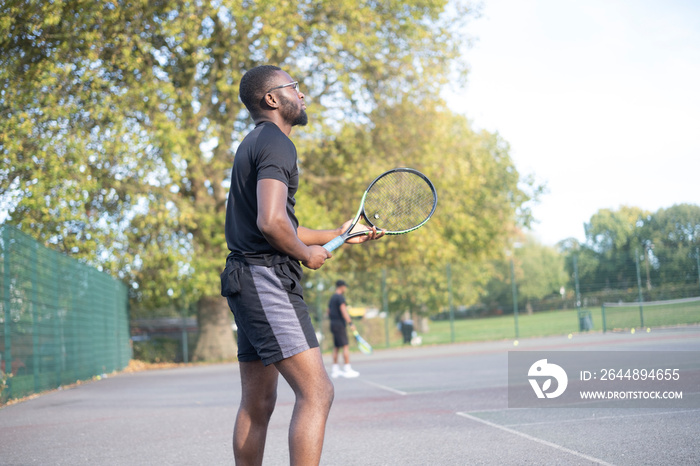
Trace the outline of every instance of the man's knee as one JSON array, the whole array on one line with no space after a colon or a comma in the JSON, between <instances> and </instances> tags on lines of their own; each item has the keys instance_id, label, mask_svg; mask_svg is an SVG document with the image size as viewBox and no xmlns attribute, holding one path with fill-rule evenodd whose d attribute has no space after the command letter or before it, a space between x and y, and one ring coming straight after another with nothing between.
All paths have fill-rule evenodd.
<instances>
[{"instance_id":1,"label":"man's knee","mask_svg":"<svg viewBox=\"0 0 700 466\"><path fill-rule=\"evenodd\" d=\"M318 394L319 398L318 402L324 404L329 410L334 398L334 385L327 377L323 384L319 387Z\"/></svg>"},{"instance_id":2,"label":"man's knee","mask_svg":"<svg viewBox=\"0 0 700 466\"><path fill-rule=\"evenodd\" d=\"M295 390L298 399L310 402L313 405L321 409L329 409L334 399L334 385L324 372L324 377L320 377L310 384L302 386L300 390Z\"/></svg>"},{"instance_id":3,"label":"man's knee","mask_svg":"<svg viewBox=\"0 0 700 466\"><path fill-rule=\"evenodd\" d=\"M276 390L259 390L255 392L243 397L241 401L241 408L242 408L251 413L252 416L262 419L269 419L273 412L276 404L277 396Z\"/></svg>"}]
</instances>

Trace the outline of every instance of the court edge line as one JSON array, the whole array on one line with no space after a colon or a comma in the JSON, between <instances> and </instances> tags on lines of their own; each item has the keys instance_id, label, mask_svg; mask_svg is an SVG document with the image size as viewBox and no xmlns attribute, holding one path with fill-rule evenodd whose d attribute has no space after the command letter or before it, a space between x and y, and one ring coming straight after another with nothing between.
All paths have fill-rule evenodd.
<instances>
[{"instance_id":1,"label":"court edge line","mask_svg":"<svg viewBox=\"0 0 700 466\"><path fill-rule=\"evenodd\" d=\"M383 385L368 381L364 380L363 381L364 383L384 390L403 396L405 396L409 394L406 392Z\"/></svg>"},{"instance_id":2,"label":"court edge line","mask_svg":"<svg viewBox=\"0 0 700 466\"><path fill-rule=\"evenodd\" d=\"M547 441L501 425L475 417L463 412L456 412L457 415L490 426L535 442L558 450L584 459L599 464L607 466L613 466L612 464L604 461L567 448L557 444Z\"/></svg>"},{"instance_id":3,"label":"court edge line","mask_svg":"<svg viewBox=\"0 0 700 466\"><path fill-rule=\"evenodd\" d=\"M512 427L523 426L528 426L553 424L572 422L594 421L605 420L615 420L635 417L652 416L656 416L670 414L685 414L700 411L700 409L693 409L689 410L681 410L661 412L645 413L615 416L590 417L573 419L537 422L517 424L509 424L503 425Z\"/></svg>"}]
</instances>

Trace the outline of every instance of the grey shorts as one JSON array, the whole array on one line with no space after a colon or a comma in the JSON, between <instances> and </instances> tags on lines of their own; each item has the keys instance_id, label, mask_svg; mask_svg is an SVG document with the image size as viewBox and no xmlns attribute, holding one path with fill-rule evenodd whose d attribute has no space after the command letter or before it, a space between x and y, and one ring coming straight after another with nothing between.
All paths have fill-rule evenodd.
<instances>
[{"instance_id":1,"label":"grey shorts","mask_svg":"<svg viewBox=\"0 0 700 466\"><path fill-rule=\"evenodd\" d=\"M253 265L231 258L227 262L226 268L221 275L222 295L226 297L238 328L238 358L242 363L260 360L267 366L319 345L308 311L307 306L303 299L301 282L302 272L300 263L290 260L271 266Z\"/></svg>"}]
</instances>

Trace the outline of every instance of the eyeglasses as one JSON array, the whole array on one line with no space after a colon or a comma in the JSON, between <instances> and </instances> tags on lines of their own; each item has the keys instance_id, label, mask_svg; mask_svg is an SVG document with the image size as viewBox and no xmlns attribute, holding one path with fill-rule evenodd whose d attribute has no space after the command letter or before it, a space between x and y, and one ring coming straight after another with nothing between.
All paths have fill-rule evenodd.
<instances>
[{"instance_id":1,"label":"eyeglasses","mask_svg":"<svg viewBox=\"0 0 700 466\"><path fill-rule=\"evenodd\" d=\"M270 89L266 92L266 94L274 90L283 88L288 87L293 87L294 90L297 91L299 90L299 85L297 81L296 81L294 82L293 82L274 87Z\"/></svg>"}]
</instances>

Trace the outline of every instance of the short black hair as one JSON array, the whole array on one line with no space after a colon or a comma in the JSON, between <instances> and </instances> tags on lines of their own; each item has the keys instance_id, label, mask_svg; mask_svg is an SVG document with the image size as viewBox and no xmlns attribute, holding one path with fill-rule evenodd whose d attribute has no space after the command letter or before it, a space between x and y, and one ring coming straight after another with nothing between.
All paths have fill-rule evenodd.
<instances>
[{"instance_id":1,"label":"short black hair","mask_svg":"<svg viewBox=\"0 0 700 466\"><path fill-rule=\"evenodd\" d=\"M347 284L346 282L342 280L338 280L336 283L336 288L338 288L342 286L347 286Z\"/></svg>"},{"instance_id":2,"label":"short black hair","mask_svg":"<svg viewBox=\"0 0 700 466\"><path fill-rule=\"evenodd\" d=\"M241 79L239 90L239 96L253 118L257 117L262 110L261 103L267 89L271 88L274 75L282 68L272 65L262 65L251 69L246 72Z\"/></svg>"}]
</instances>

